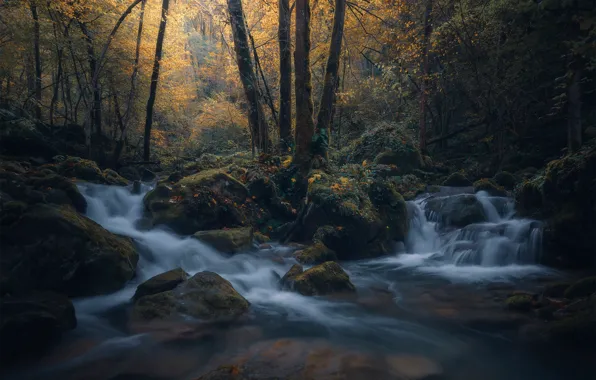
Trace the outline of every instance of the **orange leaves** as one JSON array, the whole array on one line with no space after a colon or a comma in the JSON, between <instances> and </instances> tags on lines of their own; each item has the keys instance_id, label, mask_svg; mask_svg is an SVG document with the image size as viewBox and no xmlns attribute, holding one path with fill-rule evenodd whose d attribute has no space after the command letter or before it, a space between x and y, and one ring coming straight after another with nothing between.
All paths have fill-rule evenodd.
<instances>
[{"instance_id":1,"label":"orange leaves","mask_svg":"<svg viewBox=\"0 0 596 380\"><path fill-rule=\"evenodd\" d=\"M183 199L183 197L181 196L174 196L169 199L169 203L178 203L182 201Z\"/></svg>"}]
</instances>

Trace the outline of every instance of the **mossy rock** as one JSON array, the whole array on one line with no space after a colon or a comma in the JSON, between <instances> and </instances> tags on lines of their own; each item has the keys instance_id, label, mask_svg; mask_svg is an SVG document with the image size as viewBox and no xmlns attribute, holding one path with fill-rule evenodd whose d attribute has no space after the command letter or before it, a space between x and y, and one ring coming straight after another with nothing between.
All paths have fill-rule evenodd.
<instances>
[{"instance_id":1,"label":"mossy rock","mask_svg":"<svg viewBox=\"0 0 596 380\"><path fill-rule=\"evenodd\" d=\"M544 297L550 297L559 298L564 297L565 293L566 290L570 287L571 283L565 282L558 282L547 285L546 287L545 287L542 293Z\"/></svg>"},{"instance_id":2,"label":"mossy rock","mask_svg":"<svg viewBox=\"0 0 596 380\"><path fill-rule=\"evenodd\" d=\"M473 185L473 183L463 174L459 172L455 172L450 175L444 180L442 184L443 186L454 187L469 187Z\"/></svg>"},{"instance_id":3,"label":"mossy rock","mask_svg":"<svg viewBox=\"0 0 596 380\"><path fill-rule=\"evenodd\" d=\"M189 163L184 166L183 172L187 175L198 173L202 171L221 168L221 167L225 166L224 160L220 157L216 155L208 153L204 153L197 160Z\"/></svg>"},{"instance_id":4,"label":"mossy rock","mask_svg":"<svg viewBox=\"0 0 596 380\"><path fill-rule=\"evenodd\" d=\"M393 165L403 174L411 173L413 170L422 168L424 165L423 159L417 146L407 130L398 125L390 123L383 122L371 128L358 139L353 142L350 146L346 147L347 163L352 163L361 164L365 161L372 163L373 161L378 164Z\"/></svg>"},{"instance_id":5,"label":"mossy rock","mask_svg":"<svg viewBox=\"0 0 596 380\"><path fill-rule=\"evenodd\" d=\"M365 258L378 256L391 251L393 242L402 240L407 233L408 219L407 212L403 198L388 183L376 182L370 186L361 184L357 181L319 170L309 173L308 203L301 214L297 226L292 233L290 241L301 242L311 241L320 227L331 226L336 230L320 239L326 246L335 252L340 260ZM371 199L371 194L375 200L374 204Z\"/></svg>"},{"instance_id":6,"label":"mossy rock","mask_svg":"<svg viewBox=\"0 0 596 380\"><path fill-rule=\"evenodd\" d=\"M217 230L202 231L196 232L193 236L197 239L209 245L218 251L223 253L232 254L249 250L252 247L253 237L252 227L244 227L242 228L236 228Z\"/></svg>"},{"instance_id":7,"label":"mossy rock","mask_svg":"<svg viewBox=\"0 0 596 380\"><path fill-rule=\"evenodd\" d=\"M142 283L138 286L133 297L133 300L137 300L142 297L151 295L171 290L175 288L190 277L189 274L180 268L177 268L158 275L157 275Z\"/></svg>"},{"instance_id":8,"label":"mossy rock","mask_svg":"<svg viewBox=\"0 0 596 380\"><path fill-rule=\"evenodd\" d=\"M336 261L337 259L335 252L326 247L323 243L318 242L313 245L301 250L295 252L294 256L299 263L304 264L310 265L323 263L329 261Z\"/></svg>"},{"instance_id":9,"label":"mossy rock","mask_svg":"<svg viewBox=\"0 0 596 380\"><path fill-rule=\"evenodd\" d=\"M187 316L207 320L225 320L234 319L245 313L250 306L249 302L237 292L229 282L214 272L200 272L171 290L139 298L133 306L132 315L133 321L143 321L177 319Z\"/></svg>"},{"instance_id":10,"label":"mossy rock","mask_svg":"<svg viewBox=\"0 0 596 380\"><path fill-rule=\"evenodd\" d=\"M580 280L574 283L565 290L564 296L567 298L572 299L576 298L587 297L595 293L596 293L596 276L592 277L588 277Z\"/></svg>"},{"instance_id":11,"label":"mossy rock","mask_svg":"<svg viewBox=\"0 0 596 380\"><path fill-rule=\"evenodd\" d=\"M293 277L289 277L291 289L305 296L326 295L338 293L352 293L356 291L347 274L343 270L339 264L335 262L325 262L309 269Z\"/></svg>"},{"instance_id":12,"label":"mossy rock","mask_svg":"<svg viewBox=\"0 0 596 380\"><path fill-rule=\"evenodd\" d=\"M253 239L259 244L263 244L268 243L272 240L271 239L269 236L265 235L260 232L257 231L253 233Z\"/></svg>"},{"instance_id":13,"label":"mossy rock","mask_svg":"<svg viewBox=\"0 0 596 380\"><path fill-rule=\"evenodd\" d=\"M544 202L541 187L540 179L537 178L531 181L525 181L516 187L515 192L516 208L524 215L533 216L541 212Z\"/></svg>"},{"instance_id":14,"label":"mossy rock","mask_svg":"<svg viewBox=\"0 0 596 380\"><path fill-rule=\"evenodd\" d=\"M111 169L105 169L102 174L105 180L106 184L110 185L123 186L127 186L130 182L125 178L121 176L115 171Z\"/></svg>"},{"instance_id":15,"label":"mossy rock","mask_svg":"<svg viewBox=\"0 0 596 380\"><path fill-rule=\"evenodd\" d=\"M77 157L68 157L63 161L59 162L56 167L58 173L66 177L96 183L103 184L106 182L102 172L94 161Z\"/></svg>"},{"instance_id":16,"label":"mossy rock","mask_svg":"<svg viewBox=\"0 0 596 380\"><path fill-rule=\"evenodd\" d=\"M533 306L533 298L531 295L523 294L518 294L520 295L515 295L508 298L505 302L508 309L516 311L520 311L524 312L532 310Z\"/></svg>"},{"instance_id":17,"label":"mossy rock","mask_svg":"<svg viewBox=\"0 0 596 380\"><path fill-rule=\"evenodd\" d=\"M37 358L58 342L64 333L75 328L77 324L73 303L67 297L51 292L40 292L21 297L7 296L0 299L0 347L2 347L2 355L0 355L0 362L7 366L13 365L23 359Z\"/></svg>"},{"instance_id":18,"label":"mossy rock","mask_svg":"<svg viewBox=\"0 0 596 380\"><path fill-rule=\"evenodd\" d=\"M473 183L474 192L478 192L483 191L487 192L489 195L494 196L505 197L507 196L507 192L504 187L498 185L490 179L485 178L477 181Z\"/></svg>"},{"instance_id":19,"label":"mossy rock","mask_svg":"<svg viewBox=\"0 0 596 380\"><path fill-rule=\"evenodd\" d=\"M280 286L284 289L289 290L292 288L293 284L293 279L297 276L304 272L303 266L299 264L294 264L288 271L280 280Z\"/></svg>"},{"instance_id":20,"label":"mossy rock","mask_svg":"<svg viewBox=\"0 0 596 380\"><path fill-rule=\"evenodd\" d=\"M74 297L108 294L121 289L134 275L138 258L138 254L130 239L117 236L104 229L99 225L69 207L38 204L30 207L13 223L5 226L0 230L1 258L0 273L2 293L19 294L34 290L51 290Z\"/></svg>"},{"instance_id":21,"label":"mossy rock","mask_svg":"<svg viewBox=\"0 0 596 380\"><path fill-rule=\"evenodd\" d=\"M221 229L225 227L237 227L245 225L247 220L247 215L240 206L245 202L249 192L244 185L221 170L215 169L201 172L184 178L172 185L160 184L145 196L144 203L148 216L152 221L152 225L165 225L181 235L189 235L199 231Z\"/></svg>"},{"instance_id":22,"label":"mossy rock","mask_svg":"<svg viewBox=\"0 0 596 380\"><path fill-rule=\"evenodd\" d=\"M438 222L443 226L464 227L468 225L487 221L487 216L482 205L474 195L468 194L457 195L444 197L435 197L428 200L426 204L425 211L427 218Z\"/></svg>"},{"instance_id":23,"label":"mossy rock","mask_svg":"<svg viewBox=\"0 0 596 380\"><path fill-rule=\"evenodd\" d=\"M501 186L507 190L513 190L515 187L518 181L516 177L511 173L506 171L502 171L495 174L492 179L497 185Z\"/></svg>"}]
</instances>

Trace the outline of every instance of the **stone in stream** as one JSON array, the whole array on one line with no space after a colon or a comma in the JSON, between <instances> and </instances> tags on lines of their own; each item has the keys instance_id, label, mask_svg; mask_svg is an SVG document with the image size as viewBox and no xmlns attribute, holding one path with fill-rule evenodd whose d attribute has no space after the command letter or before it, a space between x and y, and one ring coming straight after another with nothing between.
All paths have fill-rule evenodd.
<instances>
[{"instance_id":1,"label":"stone in stream","mask_svg":"<svg viewBox=\"0 0 596 380\"><path fill-rule=\"evenodd\" d=\"M202 375L198 380L212 380L235 379L239 380L258 379L335 379L416 380L429 379L443 374L442 366L434 360L423 356L406 354L396 355L389 355L348 349L323 340L301 339L283 339L258 342L242 350L234 356L216 358L211 365L213 369Z\"/></svg>"},{"instance_id":2,"label":"stone in stream","mask_svg":"<svg viewBox=\"0 0 596 380\"><path fill-rule=\"evenodd\" d=\"M336 261L337 259L335 252L326 247L322 242L318 242L313 245L301 250L294 252L294 256L299 263L304 264L310 265L315 264L320 264L329 261Z\"/></svg>"},{"instance_id":3,"label":"stone in stream","mask_svg":"<svg viewBox=\"0 0 596 380\"><path fill-rule=\"evenodd\" d=\"M176 319L186 316L207 320L225 320L237 318L246 312L250 306L249 302L237 292L229 282L213 272L200 272L170 290L137 298L132 310L132 321L137 322L146 322L154 320L161 320Z\"/></svg>"},{"instance_id":4,"label":"stone in stream","mask_svg":"<svg viewBox=\"0 0 596 380\"><path fill-rule=\"evenodd\" d=\"M157 275L142 283L138 286L132 300L137 300L142 297L159 293L171 290L175 288L180 284L189 278L189 274L180 268L176 268L167 272Z\"/></svg>"},{"instance_id":5,"label":"stone in stream","mask_svg":"<svg viewBox=\"0 0 596 380\"><path fill-rule=\"evenodd\" d=\"M193 236L197 239L211 246L221 253L232 254L246 251L252 248L253 240L253 232L251 227L243 227L241 228L236 228L217 230L202 231L196 232Z\"/></svg>"},{"instance_id":6,"label":"stone in stream","mask_svg":"<svg viewBox=\"0 0 596 380\"><path fill-rule=\"evenodd\" d=\"M0 273L2 294L22 294L35 290L52 290L72 297L108 294L121 289L134 275L139 256L131 240L111 233L93 221L78 213L70 207L41 204L35 204L24 209L18 218L2 226L0 230L0 247L2 254L0 258Z\"/></svg>"},{"instance_id":7,"label":"stone in stream","mask_svg":"<svg viewBox=\"0 0 596 380\"><path fill-rule=\"evenodd\" d=\"M425 209L426 215L429 220L437 221L443 226L464 227L470 224L478 223L487 221L487 216L482 205L475 195L471 194L462 194L458 195L441 197L433 197L427 201Z\"/></svg>"},{"instance_id":8,"label":"stone in stream","mask_svg":"<svg viewBox=\"0 0 596 380\"><path fill-rule=\"evenodd\" d=\"M306 296L325 295L339 293L352 293L356 291L348 276L343 270L340 265L335 262L326 262L304 271L300 265L294 265L282 279L281 284L284 289L292 290Z\"/></svg>"},{"instance_id":9,"label":"stone in stream","mask_svg":"<svg viewBox=\"0 0 596 380\"><path fill-rule=\"evenodd\" d=\"M66 297L52 292L40 292L21 297L13 297L9 296L3 297L0 301L0 362L9 365L21 359L28 357L34 357L41 354L60 339L63 333L75 328L77 324L73 303Z\"/></svg>"}]
</instances>

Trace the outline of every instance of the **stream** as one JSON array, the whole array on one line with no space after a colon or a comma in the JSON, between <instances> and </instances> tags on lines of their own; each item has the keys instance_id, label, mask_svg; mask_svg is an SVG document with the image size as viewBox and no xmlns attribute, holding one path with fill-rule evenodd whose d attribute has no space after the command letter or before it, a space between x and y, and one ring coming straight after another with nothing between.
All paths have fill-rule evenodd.
<instances>
[{"instance_id":1,"label":"stream","mask_svg":"<svg viewBox=\"0 0 596 380\"><path fill-rule=\"evenodd\" d=\"M320 346L333 347L380 356L408 358L410 364L423 359L441 369L439 379L588 379L595 374L588 368L581 368L572 355L565 352L548 352L547 358L517 345L511 339L520 323L520 317L504 310L502 300L513 289L535 289L542 281L555 279L564 275L539 264L541 251L541 225L538 221L516 218L512 199L493 197L480 193L475 195L482 205L489 221L460 228L442 228L436 215L425 210L427 195L408 203L411 222L407 241L391 255L375 259L341 263L358 290L357 295L342 297L306 297L279 289L278 281L294 263L292 248L274 244L271 248L227 257L193 238L179 236L160 228L146 230L137 227L143 211L143 197L150 187L144 187L142 194L134 195L126 188L86 184L79 186L88 201L87 216L112 232L133 238L139 246L140 256L136 278L120 291L110 295L74 300L78 325L49 356L37 363L8 374L8 379L194 379L256 345L283 340L302 343L301 349L310 350ZM236 290L251 303L250 314L236 325L203 327L197 320L184 325L141 327L129 325L127 314L137 284L178 266L191 274L206 270L215 272L231 282ZM401 375L382 375L389 379L424 378L401 371ZM373 378L353 376L348 378Z\"/></svg>"}]
</instances>

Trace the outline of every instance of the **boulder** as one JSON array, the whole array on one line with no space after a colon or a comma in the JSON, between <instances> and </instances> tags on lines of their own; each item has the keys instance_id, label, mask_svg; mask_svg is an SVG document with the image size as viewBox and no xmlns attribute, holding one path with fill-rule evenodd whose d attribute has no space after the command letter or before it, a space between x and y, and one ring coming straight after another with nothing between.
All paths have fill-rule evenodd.
<instances>
[{"instance_id":1,"label":"boulder","mask_svg":"<svg viewBox=\"0 0 596 380\"><path fill-rule=\"evenodd\" d=\"M490 179L484 178L473 183L474 188L474 192L478 192L482 191L487 192L490 196L507 197L507 192L504 187L498 185Z\"/></svg>"},{"instance_id":2,"label":"boulder","mask_svg":"<svg viewBox=\"0 0 596 380\"><path fill-rule=\"evenodd\" d=\"M515 189L516 207L520 215L538 218L545 220L544 237L544 263L552 266L581 268L596 267L596 236L593 232L596 216L596 141L589 142L579 151L548 163L545 169L541 170L533 177L519 184Z\"/></svg>"},{"instance_id":3,"label":"boulder","mask_svg":"<svg viewBox=\"0 0 596 380\"><path fill-rule=\"evenodd\" d=\"M470 224L479 223L487 221L487 217L482 205L478 200L475 195L467 194L461 194L459 195L440 197L433 197L426 202L425 211L427 218L438 222L443 226L464 227Z\"/></svg>"},{"instance_id":4,"label":"boulder","mask_svg":"<svg viewBox=\"0 0 596 380\"><path fill-rule=\"evenodd\" d=\"M65 332L74 329L77 324L73 304L67 297L49 292L42 292L20 297L7 296L0 299L0 362L10 365L22 359L38 356L55 344Z\"/></svg>"},{"instance_id":5,"label":"boulder","mask_svg":"<svg viewBox=\"0 0 596 380\"><path fill-rule=\"evenodd\" d=\"M286 289L295 291L306 296L325 295L337 293L352 293L356 291L348 276L343 270L340 265L335 262L326 262L309 269L303 272L300 271L301 267L297 266L293 266L287 274L281 280L282 286Z\"/></svg>"},{"instance_id":6,"label":"boulder","mask_svg":"<svg viewBox=\"0 0 596 380\"><path fill-rule=\"evenodd\" d=\"M304 264L310 265L315 264L320 264L329 261L336 261L337 259L335 252L326 247L322 242L318 242L313 245L301 250L295 252L294 256L299 263Z\"/></svg>"},{"instance_id":7,"label":"boulder","mask_svg":"<svg viewBox=\"0 0 596 380\"><path fill-rule=\"evenodd\" d=\"M59 153L48 137L50 133L48 128L39 122L18 115L8 110L0 109L0 153L4 155L15 156L29 156L40 157L49 161L53 157Z\"/></svg>"},{"instance_id":8,"label":"boulder","mask_svg":"<svg viewBox=\"0 0 596 380\"><path fill-rule=\"evenodd\" d=\"M405 129L397 125L389 123L380 123L366 132L358 139L353 142L346 150L348 153L347 162L352 163L361 164L365 161L377 164L394 166L400 174L407 174L412 172L413 170L422 168L424 164L422 157L418 148L409 134Z\"/></svg>"},{"instance_id":9,"label":"boulder","mask_svg":"<svg viewBox=\"0 0 596 380\"><path fill-rule=\"evenodd\" d=\"M517 294L519 295L514 295L508 298L505 302L508 309L518 311L530 311L533 306L533 296L526 294Z\"/></svg>"},{"instance_id":10,"label":"boulder","mask_svg":"<svg viewBox=\"0 0 596 380\"><path fill-rule=\"evenodd\" d=\"M102 172L95 162L90 160L77 157L70 157L70 156L57 163L54 167L57 173L65 177L100 184L124 186L128 185L128 180L120 175L114 170L108 169Z\"/></svg>"},{"instance_id":11,"label":"boulder","mask_svg":"<svg viewBox=\"0 0 596 380\"><path fill-rule=\"evenodd\" d=\"M241 228L235 228L218 230L200 231L193 235L195 238L211 246L220 252L230 254L246 251L252 248L253 238L252 227L243 227Z\"/></svg>"},{"instance_id":12,"label":"boulder","mask_svg":"<svg viewBox=\"0 0 596 380\"><path fill-rule=\"evenodd\" d=\"M69 205L78 211L82 213L86 211L87 203L84 197L79 191L75 183L70 180L51 171L40 170L42 171L25 169L16 163L6 162L0 168L0 188L3 195L2 198L4 202L12 200L22 202L28 205L40 203L48 203L60 205Z\"/></svg>"},{"instance_id":13,"label":"boulder","mask_svg":"<svg viewBox=\"0 0 596 380\"><path fill-rule=\"evenodd\" d=\"M471 186L474 184L467 178L466 178L464 174L457 172L450 174L442 183L443 186L454 187L466 187Z\"/></svg>"},{"instance_id":14,"label":"boulder","mask_svg":"<svg viewBox=\"0 0 596 380\"><path fill-rule=\"evenodd\" d=\"M247 220L247 215L239 206L245 202L249 192L242 183L227 174L223 170L213 169L183 178L172 185L160 184L145 196L144 202L148 215L154 225L165 225L180 234L189 235L199 231L221 229L225 227L236 227L244 225Z\"/></svg>"},{"instance_id":15,"label":"boulder","mask_svg":"<svg viewBox=\"0 0 596 380\"><path fill-rule=\"evenodd\" d=\"M595 293L596 293L596 276L584 278L576 282L571 285L565 290L564 295L567 298L572 299L584 297L587 297Z\"/></svg>"},{"instance_id":16,"label":"boulder","mask_svg":"<svg viewBox=\"0 0 596 380\"><path fill-rule=\"evenodd\" d=\"M337 254L338 259L343 260L378 256L390 252L397 241L403 241L408 231L408 221L407 208L404 200L388 182L376 181L370 185L362 185L357 181L320 171L314 171L309 175L308 202L301 211L298 219L289 233L288 241L301 242L312 241L319 228L331 225L331 229L323 230L317 238Z\"/></svg>"},{"instance_id":17,"label":"boulder","mask_svg":"<svg viewBox=\"0 0 596 380\"><path fill-rule=\"evenodd\" d=\"M0 229L0 247L2 252L0 269L2 293L19 294L34 290L52 290L72 297L108 294L120 289L133 277L138 259L138 254L130 239L114 235L97 224L69 207L38 204L27 207L20 217Z\"/></svg>"},{"instance_id":18,"label":"boulder","mask_svg":"<svg viewBox=\"0 0 596 380\"><path fill-rule=\"evenodd\" d=\"M141 175L136 167L132 166L124 166L118 170L119 175L130 181L137 181L141 180Z\"/></svg>"},{"instance_id":19,"label":"boulder","mask_svg":"<svg viewBox=\"0 0 596 380\"><path fill-rule=\"evenodd\" d=\"M175 288L180 284L189 278L189 274L180 268L177 268L158 275L157 275L142 283L138 286L133 297L133 300L137 300L142 297L159 293L171 290Z\"/></svg>"},{"instance_id":20,"label":"boulder","mask_svg":"<svg viewBox=\"0 0 596 380\"><path fill-rule=\"evenodd\" d=\"M237 292L229 282L213 272L200 272L171 290L141 297L135 302L132 312L132 320L139 321L163 320L188 316L208 320L225 320L237 318L246 312L250 306L249 302Z\"/></svg>"},{"instance_id":21,"label":"boulder","mask_svg":"<svg viewBox=\"0 0 596 380\"><path fill-rule=\"evenodd\" d=\"M511 173L506 171L502 171L495 174L492 179L497 185L501 186L507 190L513 190L515 187L518 181L516 177Z\"/></svg>"}]
</instances>

